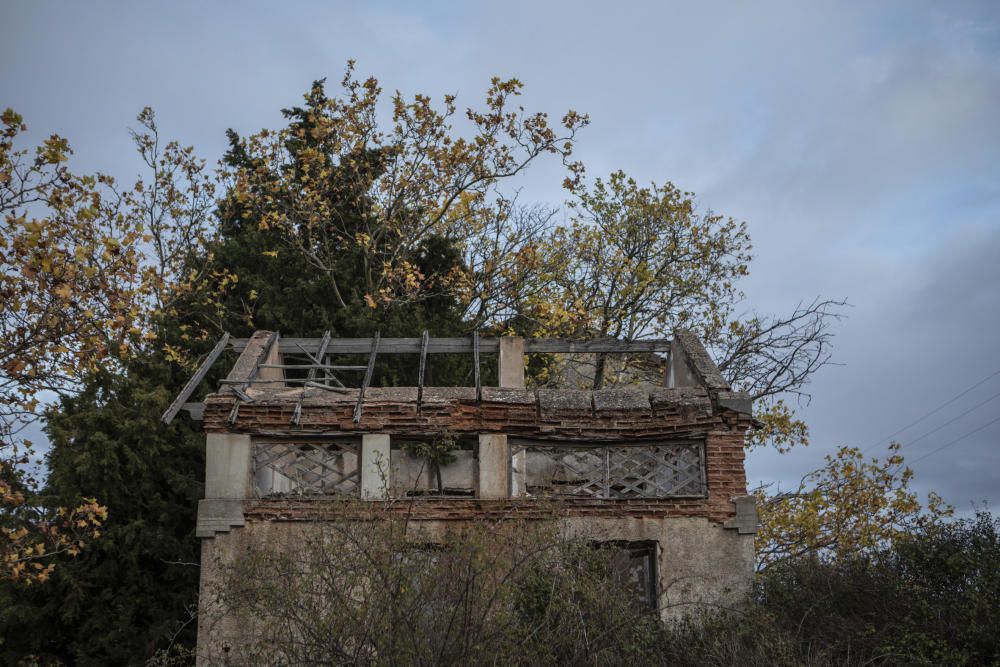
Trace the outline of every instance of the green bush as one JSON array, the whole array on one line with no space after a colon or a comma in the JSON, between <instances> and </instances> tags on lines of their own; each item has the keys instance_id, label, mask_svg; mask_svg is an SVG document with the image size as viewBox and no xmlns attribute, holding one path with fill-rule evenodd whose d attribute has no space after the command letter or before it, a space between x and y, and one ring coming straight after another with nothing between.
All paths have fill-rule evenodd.
<instances>
[{"instance_id":1,"label":"green bush","mask_svg":"<svg viewBox=\"0 0 1000 667\"><path fill-rule=\"evenodd\" d=\"M776 624L794 637L800 656L822 654L836 664L863 663L889 664L964 665L1000 664L1000 645L995 634L1000 622L1000 522L982 512L973 520L958 521L919 533L872 557L824 561L806 558L787 562L773 568L761 578L755 605L775 619Z\"/></svg>"}]
</instances>

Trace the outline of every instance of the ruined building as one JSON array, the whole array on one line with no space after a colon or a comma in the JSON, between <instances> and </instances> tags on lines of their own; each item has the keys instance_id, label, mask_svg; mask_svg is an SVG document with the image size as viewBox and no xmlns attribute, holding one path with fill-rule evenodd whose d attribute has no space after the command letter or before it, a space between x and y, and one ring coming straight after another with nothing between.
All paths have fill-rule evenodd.
<instances>
[{"instance_id":1,"label":"ruined building","mask_svg":"<svg viewBox=\"0 0 1000 667\"><path fill-rule=\"evenodd\" d=\"M248 339L223 339L164 418L169 421L185 408L201 421L207 435L205 497L199 504L197 532L202 541L199 655L205 661L239 638L240 627L227 622L225 609L212 607L207 590L220 584L220 570L243 545L258 539L278 540L343 517L332 516L322 499L345 495L372 502L406 496L409 516L433 534L461 522L525 511L544 498L560 498L560 520L593 539L629 546L630 562L649 602L666 620L707 604L725 604L745 593L751 581L756 517L752 498L747 496L744 463L744 435L751 423L751 399L731 390L695 335L679 331L672 341L571 341L551 339L494 338L330 339L286 339L262 330ZM597 390L524 389L526 353L658 353L666 359L665 387ZM423 387L428 354L468 354L474 361L475 387ZM410 354L419 368L417 387L369 387L376 356ZM460 444L450 462L431 474L405 443L450 433ZM240 355L220 388L201 403L184 403L226 348ZM499 387L480 386L480 355L498 355ZM337 366L343 355L367 356L367 364Z\"/></svg>"}]
</instances>

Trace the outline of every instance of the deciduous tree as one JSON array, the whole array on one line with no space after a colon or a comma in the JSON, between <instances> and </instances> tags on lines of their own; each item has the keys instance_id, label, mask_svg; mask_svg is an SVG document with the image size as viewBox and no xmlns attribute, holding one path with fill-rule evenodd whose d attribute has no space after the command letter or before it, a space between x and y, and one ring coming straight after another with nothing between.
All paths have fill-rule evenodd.
<instances>
[{"instance_id":1,"label":"deciduous tree","mask_svg":"<svg viewBox=\"0 0 1000 667\"><path fill-rule=\"evenodd\" d=\"M893 547L896 542L919 528L925 530L951 516L953 510L934 494L930 494L924 506L909 485L914 472L904 464L899 444L892 444L885 458L866 459L858 448L844 447L825 457L826 465L804 477L797 488L788 492L770 493L764 487L756 491L761 522L756 541L759 568L765 569L782 560L804 556L823 558L842 558Z\"/></svg>"},{"instance_id":2,"label":"deciduous tree","mask_svg":"<svg viewBox=\"0 0 1000 667\"><path fill-rule=\"evenodd\" d=\"M710 211L700 212L693 194L668 183L643 186L620 170L587 186L581 179L567 185L574 197L569 204L572 214L567 225L515 235L516 243L507 242L507 254L520 263L516 269L506 268L503 275L518 276L527 288L514 281L517 318L523 329L537 335L635 339L668 337L679 328L692 329L713 352L722 373L736 389L748 392L756 403L759 428L748 435L748 446L768 443L782 449L807 441L807 426L796 418L788 397L807 398L804 387L815 372L830 362L831 323L843 316L844 300L817 299L797 307L788 315L744 315L738 312L745 298L738 282L748 274L752 248L745 224ZM635 365L647 362L641 358L616 358L612 370L607 355L597 355L595 366L587 372L593 388L636 380Z\"/></svg>"},{"instance_id":3,"label":"deciduous tree","mask_svg":"<svg viewBox=\"0 0 1000 667\"><path fill-rule=\"evenodd\" d=\"M27 470L32 461L31 443L18 437L19 431L37 416L42 392L67 392L82 374L105 363L112 351L124 352L134 343L138 318L139 256L137 245L142 233L120 210L122 203L113 190L113 180L105 176L77 176L65 165L71 153L67 140L53 134L33 150L18 145L26 126L19 115L9 109L3 113L0 140L0 338L0 548L0 578L46 578L52 570L42 561L54 552L78 550L82 542L71 535L62 517L71 516L77 530L99 525L104 511L90 498L75 509L60 508L50 517L27 501L34 482Z\"/></svg>"},{"instance_id":4,"label":"deciduous tree","mask_svg":"<svg viewBox=\"0 0 1000 667\"><path fill-rule=\"evenodd\" d=\"M734 302L740 295L734 282L748 272L750 242L745 225L712 213L698 214L693 197L672 184L642 186L619 170L604 181L598 177L590 188L580 183L570 185L575 198L569 203L573 215L568 226L559 226L546 236L540 252L546 258L545 289L525 303L523 316L537 323L538 334L635 340L641 338L670 336L676 328L692 328L704 340L713 340L724 326ZM592 386L600 389L607 381L605 370L606 357L598 355ZM619 371L626 378L628 359Z\"/></svg>"},{"instance_id":5,"label":"deciduous tree","mask_svg":"<svg viewBox=\"0 0 1000 667\"><path fill-rule=\"evenodd\" d=\"M205 170L205 163L177 142L161 143L153 112L147 108L137 117L141 127L132 136L149 174L125 190L107 174L77 175L67 165L72 152L67 140L54 134L33 150L20 145L26 127L20 115L9 109L0 116L0 214L3 218L0 239L0 530L0 578L47 578L51 573L50 555L77 552L105 517L105 509L91 496L83 495L75 506L51 508L31 500L34 488L32 444L17 434L38 417L44 396L70 398L95 372L123 372L132 356L155 341L154 320L169 309L176 298L195 294L209 303L206 261L210 214L215 205L213 176Z\"/></svg>"},{"instance_id":6,"label":"deciduous tree","mask_svg":"<svg viewBox=\"0 0 1000 667\"><path fill-rule=\"evenodd\" d=\"M467 135L454 125L459 112L454 96L446 96L439 107L420 93L409 100L397 91L391 98L391 118L386 127L379 124L377 111L382 91L376 78L356 79L350 62L342 83L343 97L327 97L322 80L314 84L303 105L285 111L291 125L276 131L266 130L244 139L230 132L228 185L246 217L254 220L261 230L278 229L277 245L267 253L294 252L327 279L335 307L346 308L353 297L341 275L345 263L358 259L353 288L372 310L400 300L413 300L444 291L452 293L471 277L458 270L430 276L419 270L417 260L424 242L433 237L454 239L463 247L497 216L505 199L495 191L499 182L514 177L546 153L566 161L573 181L583 168L570 160L576 132L587 123L587 118L569 110L555 126L545 113L528 113L514 104L523 84L516 79L492 79L483 106L465 110L463 127L469 127Z\"/></svg>"}]
</instances>

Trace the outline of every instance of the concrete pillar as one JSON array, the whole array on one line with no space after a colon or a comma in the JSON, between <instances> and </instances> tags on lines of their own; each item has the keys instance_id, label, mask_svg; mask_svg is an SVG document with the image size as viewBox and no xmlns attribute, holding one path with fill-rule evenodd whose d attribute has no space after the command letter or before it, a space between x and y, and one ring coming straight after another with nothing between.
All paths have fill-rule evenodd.
<instances>
[{"instance_id":1,"label":"concrete pillar","mask_svg":"<svg viewBox=\"0 0 1000 667\"><path fill-rule=\"evenodd\" d=\"M362 436L361 457L360 491L362 500L379 500L388 498L389 494L390 474L390 457L391 453L390 436L386 434L366 434Z\"/></svg>"},{"instance_id":2,"label":"concrete pillar","mask_svg":"<svg viewBox=\"0 0 1000 667\"><path fill-rule=\"evenodd\" d=\"M479 440L479 497L492 499L509 497L512 493L516 496L524 495L524 451L520 452L511 458L506 435L480 435ZM505 389L524 389L524 339L519 336L502 336L500 340L500 386Z\"/></svg>"},{"instance_id":3,"label":"concrete pillar","mask_svg":"<svg viewBox=\"0 0 1000 667\"><path fill-rule=\"evenodd\" d=\"M499 384L500 388L525 389L525 378L524 339L520 337L507 336L499 338ZM525 461L526 454L523 450L510 457L510 495L517 497L524 495L526 490Z\"/></svg>"},{"instance_id":4,"label":"concrete pillar","mask_svg":"<svg viewBox=\"0 0 1000 667\"><path fill-rule=\"evenodd\" d=\"M525 380L524 339L520 337L513 337L509 336L499 338L499 387L504 388L525 389Z\"/></svg>"},{"instance_id":5,"label":"concrete pillar","mask_svg":"<svg viewBox=\"0 0 1000 667\"><path fill-rule=\"evenodd\" d=\"M477 498L489 500L504 499L509 498L510 482L509 473L510 457L507 436L502 434L480 434L478 452L478 479Z\"/></svg>"},{"instance_id":6,"label":"concrete pillar","mask_svg":"<svg viewBox=\"0 0 1000 667\"><path fill-rule=\"evenodd\" d=\"M250 435L229 433L208 433L206 440L206 460L205 499L242 499L251 497L252 491L250 482L252 449Z\"/></svg>"},{"instance_id":7,"label":"concrete pillar","mask_svg":"<svg viewBox=\"0 0 1000 667\"><path fill-rule=\"evenodd\" d=\"M206 440L205 498L199 501L195 536L202 538L212 538L219 532L227 532L233 527L244 525L244 517L242 509L243 499L254 496L251 478L252 443L249 435L228 433L208 433Z\"/></svg>"},{"instance_id":8,"label":"concrete pillar","mask_svg":"<svg viewBox=\"0 0 1000 667\"><path fill-rule=\"evenodd\" d=\"M526 459L526 450L522 449L520 451L510 456L511 466L510 474L511 478L511 484L510 493L512 497L521 497L527 495L526 480L527 482Z\"/></svg>"}]
</instances>

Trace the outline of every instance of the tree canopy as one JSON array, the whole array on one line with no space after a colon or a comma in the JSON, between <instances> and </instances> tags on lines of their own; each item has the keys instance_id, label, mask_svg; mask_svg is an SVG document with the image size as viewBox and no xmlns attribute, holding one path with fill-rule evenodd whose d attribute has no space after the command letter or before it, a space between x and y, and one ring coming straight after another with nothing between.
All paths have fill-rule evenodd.
<instances>
[{"instance_id":1,"label":"tree canopy","mask_svg":"<svg viewBox=\"0 0 1000 667\"><path fill-rule=\"evenodd\" d=\"M749 313L739 283L752 266L751 242L744 223L699 207L696 197L667 181L645 184L620 171L591 180L573 152L588 117L569 109L556 120L518 105L522 84L516 79L491 79L482 102L461 112L453 95L435 103L428 95L383 94L376 78L358 79L351 62L335 95L317 80L299 105L283 110L285 126L242 136L230 130L228 150L216 170L181 143L162 140L152 109L141 111L133 138L145 173L128 188L106 175L77 176L68 169L69 142L53 135L33 152L15 145L25 128L21 117L7 110L0 148L0 211L3 215L0 341L0 574L6 649L85 664L145 659L156 649L192 638L188 613L197 588L193 511L201 494L202 441L188 423L161 426L156 419L222 331L242 336L260 327L302 336L419 335L464 335L474 330L537 336L659 338L689 327L708 344L729 382L754 396L760 430L748 434L748 446L772 444L784 449L807 441L807 429L793 411L811 376L830 361L831 323L842 315L843 300L814 299L781 316ZM516 179L542 159L564 164L567 218L557 225L553 206L520 201ZM40 391L57 392L46 421L51 442L46 483L40 489L24 470L26 444L16 430L41 413ZM596 388L634 380L625 361L598 358L590 382ZM412 383L406 369L383 361L378 370L383 384ZM461 382L469 368L460 362L435 368L439 380ZM878 475L876 493L895 494L909 477ZM904 501L889 508L912 517L920 508ZM825 495L850 513L869 511ZM46 579L47 593L28 590Z\"/></svg>"}]
</instances>

